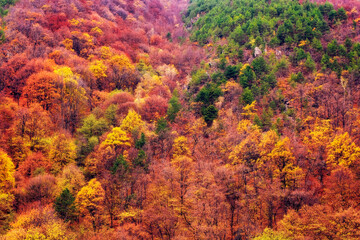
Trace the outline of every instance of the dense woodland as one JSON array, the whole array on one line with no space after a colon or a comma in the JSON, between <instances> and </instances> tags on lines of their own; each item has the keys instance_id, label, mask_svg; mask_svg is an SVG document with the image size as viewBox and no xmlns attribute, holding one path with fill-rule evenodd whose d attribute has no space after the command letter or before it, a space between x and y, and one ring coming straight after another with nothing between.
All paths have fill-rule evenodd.
<instances>
[{"instance_id":1,"label":"dense woodland","mask_svg":"<svg viewBox=\"0 0 360 240\"><path fill-rule=\"evenodd\" d=\"M0 0L0 239L65 239L234 239L238 240L343 239L360 239L360 2L344 0L317 1L276 0L5 0Z\"/></svg>"}]
</instances>

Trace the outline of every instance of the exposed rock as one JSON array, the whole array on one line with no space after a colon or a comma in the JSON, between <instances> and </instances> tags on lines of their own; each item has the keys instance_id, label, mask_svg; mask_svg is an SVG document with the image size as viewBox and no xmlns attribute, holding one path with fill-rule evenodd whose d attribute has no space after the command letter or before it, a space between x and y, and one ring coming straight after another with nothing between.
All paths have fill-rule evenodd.
<instances>
[{"instance_id":1,"label":"exposed rock","mask_svg":"<svg viewBox=\"0 0 360 240\"><path fill-rule=\"evenodd\" d=\"M254 54L254 56L255 58L262 55L262 52L260 48L259 47L255 47Z\"/></svg>"}]
</instances>

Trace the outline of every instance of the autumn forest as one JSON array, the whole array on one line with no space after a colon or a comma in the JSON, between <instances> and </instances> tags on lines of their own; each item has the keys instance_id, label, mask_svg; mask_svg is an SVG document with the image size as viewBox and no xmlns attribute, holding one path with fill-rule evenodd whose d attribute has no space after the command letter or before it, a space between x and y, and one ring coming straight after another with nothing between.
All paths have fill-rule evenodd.
<instances>
[{"instance_id":1,"label":"autumn forest","mask_svg":"<svg viewBox=\"0 0 360 240\"><path fill-rule=\"evenodd\" d=\"M0 0L0 240L31 240L174 239L263 240L360 239L360 2L355 0L201 0Z\"/></svg>"}]
</instances>

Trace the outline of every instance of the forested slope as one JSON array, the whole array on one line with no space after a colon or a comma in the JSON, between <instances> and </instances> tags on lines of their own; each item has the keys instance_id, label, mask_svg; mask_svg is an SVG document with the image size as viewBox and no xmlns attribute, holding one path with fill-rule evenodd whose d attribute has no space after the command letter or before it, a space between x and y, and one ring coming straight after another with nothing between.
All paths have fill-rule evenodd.
<instances>
[{"instance_id":1,"label":"forested slope","mask_svg":"<svg viewBox=\"0 0 360 240\"><path fill-rule=\"evenodd\" d=\"M1 25L0 68L0 231L3 239L358 239L360 235L359 209L360 171L360 118L359 103L360 52L358 3L345 1L315 2L287 0L191 0L90 0L19 0L15 1L0 1Z\"/></svg>"}]
</instances>

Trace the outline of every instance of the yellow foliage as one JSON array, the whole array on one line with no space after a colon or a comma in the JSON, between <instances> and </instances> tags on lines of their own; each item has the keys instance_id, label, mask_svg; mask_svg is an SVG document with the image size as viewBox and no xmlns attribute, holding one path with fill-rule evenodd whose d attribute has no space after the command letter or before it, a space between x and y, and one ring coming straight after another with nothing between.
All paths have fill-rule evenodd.
<instances>
[{"instance_id":1,"label":"yellow foliage","mask_svg":"<svg viewBox=\"0 0 360 240\"><path fill-rule=\"evenodd\" d=\"M109 133L106 139L103 143L104 145L117 147L126 146L131 146L130 141L130 139L125 131L120 128L122 127L116 127L112 129L111 133Z\"/></svg>"},{"instance_id":2,"label":"yellow foliage","mask_svg":"<svg viewBox=\"0 0 360 240\"><path fill-rule=\"evenodd\" d=\"M54 69L54 73L62 77L65 82L72 82L77 84L77 80L79 77L73 73L70 67L62 67L55 70Z\"/></svg>"},{"instance_id":3,"label":"yellow foliage","mask_svg":"<svg viewBox=\"0 0 360 240\"><path fill-rule=\"evenodd\" d=\"M225 91L223 92L229 92L231 90L235 88L238 88L239 86L239 84L232 80L228 81L227 81L223 90Z\"/></svg>"},{"instance_id":4,"label":"yellow foliage","mask_svg":"<svg viewBox=\"0 0 360 240\"><path fill-rule=\"evenodd\" d=\"M248 137L235 147L233 151L230 153L229 158L232 162L232 164L236 165L239 164L244 164L249 167L252 168L258 160L260 157L260 153L258 147L258 141L259 139L257 137L249 136Z\"/></svg>"},{"instance_id":5,"label":"yellow foliage","mask_svg":"<svg viewBox=\"0 0 360 240\"><path fill-rule=\"evenodd\" d=\"M244 113L241 114L246 117L247 117L252 120L255 115L256 115L257 109L255 108L256 104L256 101L251 102L253 103L247 105L244 107L243 108Z\"/></svg>"},{"instance_id":6,"label":"yellow foliage","mask_svg":"<svg viewBox=\"0 0 360 240\"><path fill-rule=\"evenodd\" d=\"M91 33L95 35L95 36L99 36L103 35L103 31L98 27L95 27L91 29Z\"/></svg>"},{"instance_id":7,"label":"yellow foliage","mask_svg":"<svg viewBox=\"0 0 360 240\"><path fill-rule=\"evenodd\" d=\"M275 168L274 171L274 176L280 179L283 188L297 188L300 181L304 178L304 174L303 170L299 167L295 165L295 158L291 151L289 146L291 141L287 137L277 142L273 150L268 155L269 159L271 159L271 162Z\"/></svg>"},{"instance_id":8,"label":"yellow foliage","mask_svg":"<svg viewBox=\"0 0 360 240\"><path fill-rule=\"evenodd\" d=\"M51 6L47 4L44 5L40 8L44 11L46 11L51 10Z\"/></svg>"},{"instance_id":9,"label":"yellow foliage","mask_svg":"<svg viewBox=\"0 0 360 240\"><path fill-rule=\"evenodd\" d=\"M102 60L103 59L109 59L112 55L112 53L110 47L106 46L102 46L100 50Z\"/></svg>"},{"instance_id":10,"label":"yellow foliage","mask_svg":"<svg viewBox=\"0 0 360 240\"><path fill-rule=\"evenodd\" d=\"M260 150L261 148L261 155L265 155L270 153L275 146L279 138L279 137L275 131L273 130L269 130L269 131L263 134L262 133L261 139L259 145Z\"/></svg>"},{"instance_id":11,"label":"yellow foliage","mask_svg":"<svg viewBox=\"0 0 360 240\"><path fill-rule=\"evenodd\" d=\"M251 121L247 119L244 119L240 121L238 125L237 129L240 134L243 134L249 131L252 125L252 122Z\"/></svg>"},{"instance_id":12,"label":"yellow foliage","mask_svg":"<svg viewBox=\"0 0 360 240\"><path fill-rule=\"evenodd\" d=\"M85 178L81 170L74 164L70 164L64 168L61 174L61 176L58 182L58 186L59 186L61 190L68 188L72 194L76 194L85 184Z\"/></svg>"},{"instance_id":13,"label":"yellow foliage","mask_svg":"<svg viewBox=\"0 0 360 240\"><path fill-rule=\"evenodd\" d=\"M346 131L345 133L337 136L334 139L330 144L328 148L328 153L327 162L330 166L334 167L337 165L348 167L352 166L353 163L360 158L360 149L355 143L351 141L349 134Z\"/></svg>"},{"instance_id":14,"label":"yellow foliage","mask_svg":"<svg viewBox=\"0 0 360 240\"><path fill-rule=\"evenodd\" d=\"M278 141L275 146L274 148L269 155L275 165L280 169L282 169L287 164L293 164L295 160L295 158L290 150L289 143L290 145L290 141L287 137L283 139Z\"/></svg>"},{"instance_id":15,"label":"yellow foliage","mask_svg":"<svg viewBox=\"0 0 360 240\"><path fill-rule=\"evenodd\" d=\"M1 192L5 193L9 193L13 188L15 184L15 180L14 175L15 170L14 165L11 159L5 152L0 149L0 194Z\"/></svg>"},{"instance_id":16,"label":"yellow foliage","mask_svg":"<svg viewBox=\"0 0 360 240\"><path fill-rule=\"evenodd\" d=\"M174 158L178 156L187 155L189 155L190 152L187 143L187 138L184 136L179 136L181 137L177 137L174 141L173 148L173 156Z\"/></svg>"},{"instance_id":17,"label":"yellow foliage","mask_svg":"<svg viewBox=\"0 0 360 240\"><path fill-rule=\"evenodd\" d=\"M79 205L79 208L80 212L85 213L93 211L93 209L96 211L102 209L102 205L104 200L105 194L100 182L95 178L91 180L90 180L88 184L81 189L77 195L76 200Z\"/></svg>"},{"instance_id":18,"label":"yellow foliage","mask_svg":"<svg viewBox=\"0 0 360 240\"><path fill-rule=\"evenodd\" d=\"M98 60L95 61L91 63L89 68L90 70L93 74L95 78L99 79L105 77L107 77L106 70L107 72L107 68L106 66L102 61Z\"/></svg>"},{"instance_id":19,"label":"yellow foliage","mask_svg":"<svg viewBox=\"0 0 360 240\"><path fill-rule=\"evenodd\" d=\"M74 19L72 19L69 21L71 26L78 26L80 24L80 20L79 22L78 20L73 18Z\"/></svg>"},{"instance_id":20,"label":"yellow foliage","mask_svg":"<svg viewBox=\"0 0 360 240\"><path fill-rule=\"evenodd\" d=\"M322 121L317 120L314 129L308 134L309 135L304 137L304 143L308 145L310 149L314 151L318 151L319 147L324 147L330 140L332 138L333 132L330 122L330 120L320 120Z\"/></svg>"},{"instance_id":21,"label":"yellow foliage","mask_svg":"<svg viewBox=\"0 0 360 240\"><path fill-rule=\"evenodd\" d=\"M129 58L125 55L123 54L119 55L115 54L109 61L110 65L113 66L114 66L121 70L124 69L129 69L134 70L135 68L135 67L131 62Z\"/></svg>"},{"instance_id":22,"label":"yellow foliage","mask_svg":"<svg viewBox=\"0 0 360 240\"><path fill-rule=\"evenodd\" d=\"M57 136L52 139L52 143L49 152L49 158L53 163L53 171L56 173L60 172L64 166L75 162L76 154L76 146L74 142L63 134Z\"/></svg>"},{"instance_id":23,"label":"yellow foliage","mask_svg":"<svg viewBox=\"0 0 360 240\"><path fill-rule=\"evenodd\" d=\"M307 40L301 40L298 46L300 47L305 46L307 42L305 41Z\"/></svg>"},{"instance_id":24,"label":"yellow foliage","mask_svg":"<svg viewBox=\"0 0 360 240\"><path fill-rule=\"evenodd\" d=\"M73 48L73 40L68 38L66 38L66 39L62 41L62 43L67 50L74 51Z\"/></svg>"},{"instance_id":25,"label":"yellow foliage","mask_svg":"<svg viewBox=\"0 0 360 240\"><path fill-rule=\"evenodd\" d=\"M54 211L51 207L47 207L43 208L34 208L27 212L20 215L12 225L12 229L6 234L5 239L10 240L27 239L32 240L37 239L52 240L56 240L60 239L65 240L70 240L75 239L74 234L69 233L67 229L67 225L58 218L57 219L56 215Z\"/></svg>"},{"instance_id":26,"label":"yellow foliage","mask_svg":"<svg viewBox=\"0 0 360 240\"><path fill-rule=\"evenodd\" d=\"M144 122L142 120L140 115L134 111L135 110L130 109L127 115L123 120L120 127L123 130L129 133L130 133L135 129L140 129L144 124Z\"/></svg>"},{"instance_id":27,"label":"yellow foliage","mask_svg":"<svg viewBox=\"0 0 360 240\"><path fill-rule=\"evenodd\" d=\"M178 71L173 64L171 65L164 65L166 64L163 65L158 67L157 70L159 71L161 75L166 77L170 79L174 79L179 73Z\"/></svg>"},{"instance_id":28,"label":"yellow foliage","mask_svg":"<svg viewBox=\"0 0 360 240\"><path fill-rule=\"evenodd\" d=\"M100 183L95 177L94 179L90 180L88 184L81 189L78 193L76 198L76 202L78 205L80 213L84 215L84 216L92 221L94 229L95 230L100 221L101 217L103 214L104 207L103 205L105 197L105 192Z\"/></svg>"}]
</instances>

